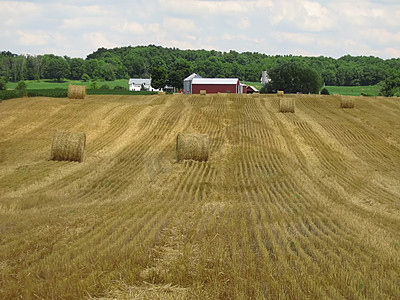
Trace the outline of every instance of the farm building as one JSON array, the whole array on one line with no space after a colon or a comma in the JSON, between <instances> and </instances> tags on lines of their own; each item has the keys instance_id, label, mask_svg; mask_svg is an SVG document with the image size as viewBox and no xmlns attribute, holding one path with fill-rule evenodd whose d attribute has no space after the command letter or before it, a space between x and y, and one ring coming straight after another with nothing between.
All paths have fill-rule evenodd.
<instances>
[{"instance_id":1,"label":"farm building","mask_svg":"<svg viewBox=\"0 0 400 300\"><path fill-rule=\"evenodd\" d=\"M192 92L192 80L195 78L202 78L201 76L195 73L191 74L191 75L184 79L183 84L183 92L186 94L191 94Z\"/></svg>"},{"instance_id":2,"label":"farm building","mask_svg":"<svg viewBox=\"0 0 400 300\"><path fill-rule=\"evenodd\" d=\"M156 89L152 88L151 83L151 79L132 78L130 79L129 80L129 90L132 91L140 91L142 90L142 86L146 91L159 91Z\"/></svg>"},{"instance_id":3,"label":"farm building","mask_svg":"<svg viewBox=\"0 0 400 300\"><path fill-rule=\"evenodd\" d=\"M192 94L200 94L200 90L204 90L208 93L237 93L241 94L245 92L245 85L241 85L238 78L193 78L191 86L192 90Z\"/></svg>"},{"instance_id":4,"label":"farm building","mask_svg":"<svg viewBox=\"0 0 400 300\"><path fill-rule=\"evenodd\" d=\"M247 88L247 92L248 94L257 93L259 92L259 90L253 86L248 86Z\"/></svg>"},{"instance_id":5,"label":"farm building","mask_svg":"<svg viewBox=\"0 0 400 300\"><path fill-rule=\"evenodd\" d=\"M262 71L262 76L260 80L262 85L264 86L267 83L271 81L271 79L268 74L267 71Z\"/></svg>"}]
</instances>

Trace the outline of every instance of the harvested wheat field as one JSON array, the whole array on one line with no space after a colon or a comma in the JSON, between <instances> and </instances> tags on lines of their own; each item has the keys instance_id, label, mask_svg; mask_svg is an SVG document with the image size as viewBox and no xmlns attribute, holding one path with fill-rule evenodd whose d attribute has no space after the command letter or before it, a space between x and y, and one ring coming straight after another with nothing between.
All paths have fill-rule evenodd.
<instances>
[{"instance_id":1,"label":"harvested wheat field","mask_svg":"<svg viewBox=\"0 0 400 300\"><path fill-rule=\"evenodd\" d=\"M45 98L25 98L3 101L0 110L0 299L310 299L400 299L400 99L358 97L354 109L341 109L338 97L299 95L296 99L296 113L279 113L279 96L209 95L87 96L85 101ZM86 133L85 159L81 162L50 160L52 139L55 130ZM208 134L208 161L177 160L177 133Z\"/></svg>"}]
</instances>

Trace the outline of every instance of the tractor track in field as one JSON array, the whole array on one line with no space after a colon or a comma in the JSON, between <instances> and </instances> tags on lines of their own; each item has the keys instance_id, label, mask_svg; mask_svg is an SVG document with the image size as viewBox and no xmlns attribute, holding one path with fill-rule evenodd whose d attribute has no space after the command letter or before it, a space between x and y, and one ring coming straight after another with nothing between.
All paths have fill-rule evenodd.
<instances>
[{"instance_id":1,"label":"tractor track in field","mask_svg":"<svg viewBox=\"0 0 400 300\"><path fill-rule=\"evenodd\" d=\"M0 298L34 297L99 298L116 288L121 295L152 296L162 286L171 289L171 296L179 298L183 292L189 299L255 299L304 298L395 299L400 297L399 278L400 266L398 237L400 214L400 126L398 119L400 104L397 99L356 98L355 109L341 109L339 100L332 96L288 95L296 100L296 114L279 113L279 97L269 96L219 95L90 96L84 101L39 98L10 100L2 104L0 127L0 257ZM56 162L48 160L51 136L55 129L81 131L87 134L86 156L83 163ZM210 134L209 160L205 162L187 161L176 163L175 146L177 132Z\"/></svg>"}]
</instances>

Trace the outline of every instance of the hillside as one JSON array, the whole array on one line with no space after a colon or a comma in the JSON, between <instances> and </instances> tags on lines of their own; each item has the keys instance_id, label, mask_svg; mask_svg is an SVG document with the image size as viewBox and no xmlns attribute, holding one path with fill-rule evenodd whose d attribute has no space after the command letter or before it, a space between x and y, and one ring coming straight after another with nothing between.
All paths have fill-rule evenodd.
<instances>
[{"instance_id":1,"label":"hillside","mask_svg":"<svg viewBox=\"0 0 400 300\"><path fill-rule=\"evenodd\" d=\"M260 82L262 71L271 69L279 64L291 61L306 64L320 73L326 85L331 86L366 86L375 85L393 75L397 76L400 65L400 58L386 59L370 56L354 56L346 55L337 59L323 56L315 57L288 55L271 55L255 52L246 52L240 53L236 51L223 52L214 50L184 50L153 45L139 46L118 47L110 49L101 48L88 55L86 59L63 56L56 56L52 54L40 55L19 55L6 51L0 52L0 80L3 76L10 81L49 79L56 80L66 79L71 80L82 80L112 81L116 79L141 78L147 78L153 76L154 68L160 66L166 70L170 84L176 85L175 79L178 75L179 81L194 72L204 77L217 77L238 78L242 81Z\"/></svg>"},{"instance_id":2,"label":"hillside","mask_svg":"<svg viewBox=\"0 0 400 300\"><path fill-rule=\"evenodd\" d=\"M331 96L297 95L295 115L278 113L279 99L275 96L226 95L108 96L103 95L77 100L46 98L22 98L0 102L0 298L9 299L57 298L64 299L90 298L103 299L307 299L400 299L400 247L400 101L396 98L358 97L355 109L340 109L338 100ZM87 134L86 156L82 163L49 161L52 136L55 129L83 131ZM207 162L175 162L175 140L178 132L208 133L210 137L210 156Z\"/></svg>"}]
</instances>

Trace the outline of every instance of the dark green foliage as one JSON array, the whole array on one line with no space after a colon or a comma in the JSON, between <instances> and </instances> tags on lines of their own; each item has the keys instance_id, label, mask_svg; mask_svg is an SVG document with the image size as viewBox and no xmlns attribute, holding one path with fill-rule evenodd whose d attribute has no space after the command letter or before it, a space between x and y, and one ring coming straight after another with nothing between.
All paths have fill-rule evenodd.
<instances>
[{"instance_id":1,"label":"dark green foliage","mask_svg":"<svg viewBox=\"0 0 400 300\"><path fill-rule=\"evenodd\" d=\"M25 91L9 90L0 90L0 100L5 100L10 99L23 97L25 95L24 92Z\"/></svg>"},{"instance_id":2,"label":"dark green foliage","mask_svg":"<svg viewBox=\"0 0 400 300\"><path fill-rule=\"evenodd\" d=\"M98 89L99 88L97 83L98 82L94 81L90 83L88 87L88 89Z\"/></svg>"},{"instance_id":3,"label":"dark green foliage","mask_svg":"<svg viewBox=\"0 0 400 300\"><path fill-rule=\"evenodd\" d=\"M89 82L91 79L89 75L85 73L81 76L81 80L84 82Z\"/></svg>"},{"instance_id":4,"label":"dark green foliage","mask_svg":"<svg viewBox=\"0 0 400 300\"><path fill-rule=\"evenodd\" d=\"M62 98L67 97L68 91L64 89L36 89L32 90L14 90L0 91L0 100L12 99L13 98L18 98L26 96L31 97L43 97Z\"/></svg>"},{"instance_id":5,"label":"dark green foliage","mask_svg":"<svg viewBox=\"0 0 400 300\"><path fill-rule=\"evenodd\" d=\"M267 93L267 89L266 85L263 85L259 91L260 94L264 94Z\"/></svg>"},{"instance_id":6,"label":"dark green foliage","mask_svg":"<svg viewBox=\"0 0 400 300\"><path fill-rule=\"evenodd\" d=\"M321 91L321 95L330 95L329 91L324 87Z\"/></svg>"},{"instance_id":7,"label":"dark green foliage","mask_svg":"<svg viewBox=\"0 0 400 300\"><path fill-rule=\"evenodd\" d=\"M163 66L169 75L170 81L180 88L179 78L183 77L179 70L179 62L184 61L189 65L191 70L204 77L236 77L243 81L259 82L263 70L269 71L277 65L285 62L294 61L308 65L319 72L327 86L341 86L374 85L395 73L400 69L400 58L384 60L380 58L369 56L354 56L347 55L337 59L326 57L306 57L287 55L270 55L253 52L247 52L239 53L235 51L223 52L212 50L185 50L149 45L150 46L123 47L111 49L100 48L85 59L64 57L52 55L42 55L34 56L13 54L9 52L0 52L0 77L4 76L12 82L17 82L21 80L44 79L42 78L57 80L66 79L90 81L91 78L98 80L102 79L107 80L134 78L146 78L153 77L153 67Z\"/></svg>"},{"instance_id":8,"label":"dark green foliage","mask_svg":"<svg viewBox=\"0 0 400 300\"><path fill-rule=\"evenodd\" d=\"M171 71L168 76L168 83L172 86L179 89L183 88L183 80L191 74L193 73L193 69L191 63L184 59L180 59L175 62L173 66Z\"/></svg>"},{"instance_id":9,"label":"dark green foliage","mask_svg":"<svg viewBox=\"0 0 400 300\"><path fill-rule=\"evenodd\" d=\"M89 76L86 74L84 74L84 60L79 58L74 58L69 60L70 74L69 79L75 80L79 80L82 79L83 81L83 77L84 75ZM85 81L89 81L90 79L89 77L89 80L85 80Z\"/></svg>"},{"instance_id":10,"label":"dark green foliage","mask_svg":"<svg viewBox=\"0 0 400 300\"><path fill-rule=\"evenodd\" d=\"M53 79L59 81L63 78L67 78L69 74L69 65L66 59L52 55L47 55L49 56L45 56L44 73L45 78L49 79Z\"/></svg>"},{"instance_id":11,"label":"dark green foliage","mask_svg":"<svg viewBox=\"0 0 400 300\"><path fill-rule=\"evenodd\" d=\"M361 96L370 97L374 96L374 95L367 93L363 92L362 91Z\"/></svg>"},{"instance_id":12,"label":"dark green foliage","mask_svg":"<svg viewBox=\"0 0 400 300\"><path fill-rule=\"evenodd\" d=\"M88 89L87 91L87 95L152 95L157 94L157 92L141 91L128 91L130 90L123 88L125 89Z\"/></svg>"},{"instance_id":13,"label":"dark green foliage","mask_svg":"<svg viewBox=\"0 0 400 300\"><path fill-rule=\"evenodd\" d=\"M294 61L290 61L288 62L282 63L271 69L268 73L271 79L271 85L272 91L282 90L286 93L295 93L297 92L318 94L323 84L322 79L320 75L317 71L305 64L300 62Z\"/></svg>"},{"instance_id":14,"label":"dark green foliage","mask_svg":"<svg viewBox=\"0 0 400 300\"><path fill-rule=\"evenodd\" d=\"M381 87L380 94L382 96L389 97L396 96L400 95L400 73L397 73L392 75L381 83Z\"/></svg>"},{"instance_id":15,"label":"dark green foliage","mask_svg":"<svg viewBox=\"0 0 400 300\"><path fill-rule=\"evenodd\" d=\"M68 96L68 90L64 89L35 89L33 90L28 90L26 91L26 95L29 97L44 97L59 98L63 98Z\"/></svg>"},{"instance_id":16,"label":"dark green foliage","mask_svg":"<svg viewBox=\"0 0 400 300\"><path fill-rule=\"evenodd\" d=\"M116 86L115 85L114 90L129 90L125 87L121 86Z\"/></svg>"},{"instance_id":17,"label":"dark green foliage","mask_svg":"<svg viewBox=\"0 0 400 300\"><path fill-rule=\"evenodd\" d=\"M99 89L106 90L110 89L110 87L108 85L104 84L102 86L101 85Z\"/></svg>"},{"instance_id":18,"label":"dark green foliage","mask_svg":"<svg viewBox=\"0 0 400 300\"><path fill-rule=\"evenodd\" d=\"M1 77L0 80L0 90L6 90L7 88L7 81L5 77Z\"/></svg>"},{"instance_id":19,"label":"dark green foliage","mask_svg":"<svg viewBox=\"0 0 400 300\"><path fill-rule=\"evenodd\" d=\"M0 100L4 100L23 97L25 96L32 97L39 97L62 98L66 98L68 95L68 90L64 89L35 89L33 90L28 90L24 91L18 90L4 90L0 91ZM141 91L139 92L131 92L125 88L120 89L88 89L87 92L88 95L153 95L158 93L156 92Z\"/></svg>"},{"instance_id":20,"label":"dark green foliage","mask_svg":"<svg viewBox=\"0 0 400 300\"><path fill-rule=\"evenodd\" d=\"M27 88L27 84L23 81L19 81L15 89L18 90L26 90Z\"/></svg>"},{"instance_id":21,"label":"dark green foliage","mask_svg":"<svg viewBox=\"0 0 400 300\"><path fill-rule=\"evenodd\" d=\"M167 83L167 71L165 67L163 66L155 66L152 71L151 76L152 81L151 84L153 88L157 89L161 89L165 87Z\"/></svg>"}]
</instances>

